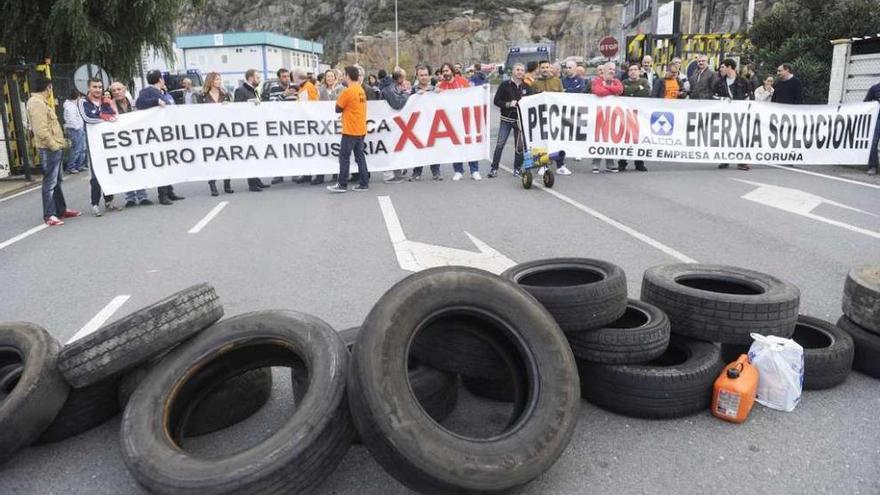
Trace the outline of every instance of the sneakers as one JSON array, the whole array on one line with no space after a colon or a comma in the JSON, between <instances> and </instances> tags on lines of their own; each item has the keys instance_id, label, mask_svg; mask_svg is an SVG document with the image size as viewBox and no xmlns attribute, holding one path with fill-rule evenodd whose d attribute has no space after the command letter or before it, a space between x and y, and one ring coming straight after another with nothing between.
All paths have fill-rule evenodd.
<instances>
[{"instance_id":1,"label":"sneakers","mask_svg":"<svg viewBox=\"0 0 880 495\"><path fill-rule=\"evenodd\" d=\"M593 168L592 171L593 174L599 174L600 172L601 171L597 168Z\"/></svg>"},{"instance_id":2,"label":"sneakers","mask_svg":"<svg viewBox=\"0 0 880 495\"><path fill-rule=\"evenodd\" d=\"M78 174L80 173L79 170L75 169L67 169L67 173L70 174Z\"/></svg>"},{"instance_id":3,"label":"sneakers","mask_svg":"<svg viewBox=\"0 0 880 495\"><path fill-rule=\"evenodd\" d=\"M421 181L422 179L421 175L414 175L409 178L410 183L411 182L416 181Z\"/></svg>"},{"instance_id":4,"label":"sneakers","mask_svg":"<svg viewBox=\"0 0 880 495\"><path fill-rule=\"evenodd\" d=\"M480 171L476 171L471 174L473 180L478 181L480 181L482 178L480 173L478 172Z\"/></svg>"},{"instance_id":5,"label":"sneakers","mask_svg":"<svg viewBox=\"0 0 880 495\"><path fill-rule=\"evenodd\" d=\"M80 211L71 209L67 209L62 213L62 218L72 218L81 216L82 214Z\"/></svg>"},{"instance_id":6,"label":"sneakers","mask_svg":"<svg viewBox=\"0 0 880 495\"><path fill-rule=\"evenodd\" d=\"M454 181L460 181L462 178L462 173L460 172L455 172L452 179Z\"/></svg>"},{"instance_id":7,"label":"sneakers","mask_svg":"<svg viewBox=\"0 0 880 495\"><path fill-rule=\"evenodd\" d=\"M613 173L619 173L619 169L617 168L606 168L606 172Z\"/></svg>"},{"instance_id":8,"label":"sneakers","mask_svg":"<svg viewBox=\"0 0 880 495\"><path fill-rule=\"evenodd\" d=\"M60 226L64 224L64 222L59 219L55 216L54 215L45 219L45 224L48 226Z\"/></svg>"},{"instance_id":9,"label":"sneakers","mask_svg":"<svg viewBox=\"0 0 880 495\"><path fill-rule=\"evenodd\" d=\"M327 190L332 193L343 193L347 192L347 187L343 187L338 184L335 184L327 187Z\"/></svg>"},{"instance_id":10,"label":"sneakers","mask_svg":"<svg viewBox=\"0 0 880 495\"><path fill-rule=\"evenodd\" d=\"M120 211L124 208L123 207L119 207L114 205L112 201L109 201L105 202L105 211Z\"/></svg>"},{"instance_id":11,"label":"sneakers","mask_svg":"<svg viewBox=\"0 0 880 495\"><path fill-rule=\"evenodd\" d=\"M496 178L498 173L497 169L491 169L488 174L488 178Z\"/></svg>"},{"instance_id":12,"label":"sneakers","mask_svg":"<svg viewBox=\"0 0 880 495\"><path fill-rule=\"evenodd\" d=\"M750 170L750 169L749 165L745 164L739 164L737 167L738 170L746 171Z\"/></svg>"},{"instance_id":13,"label":"sneakers","mask_svg":"<svg viewBox=\"0 0 880 495\"><path fill-rule=\"evenodd\" d=\"M138 204L133 200L128 200L127 202L126 200L125 206L126 208L130 208L135 206Z\"/></svg>"},{"instance_id":14,"label":"sneakers","mask_svg":"<svg viewBox=\"0 0 880 495\"><path fill-rule=\"evenodd\" d=\"M438 174L437 175L433 175L432 180L437 181L442 181L444 180L442 176Z\"/></svg>"},{"instance_id":15,"label":"sneakers","mask_svg":"<svg viewBox=\"0 0 880 495\"><path fill-rule=\"evenodd\" d=\"M95 217L101 217L102 215L102 213L99 206L97 205L92 205L92 211Z\"/></svg>"},{"instance_id":16,"label":"sneakers","mask_svg":"<svg viewBox=\"0 0 880 495\"><path fill-rule=\"evenodd\" d=\"M718 166L719 169L725 169L729 168L729 164L725 163L723 163Z\"/></svg>"},{"instance_id":17,"label":"sneakers","mask_svg":"<svg viewBox=\"0 0 880 495\"><path fill-rule=\"evenodd\" d=\"M369 187L367 186L362 186L359 184L353 188L353 191L358 192L367 192L369 191Z\"/></svg>"},{"instance_id":18,"label":"sneakers","mask_svg":"<svg viewBox=\"0 0 880 495\"><path fill-rule=\"evenodd\" d=\"M384 179L383 178L383 182L387 184L398 184L403 182L406 180L402 177L398 176L394 176Z\"/></svg>"},{"instance_id":19,"label":"sneakers","mask_svg":"<svg viewBox=\"0 0 880 495\"><path fill-rule=\"evenodd\" d=\"M568 175L572 175L572 173L567 167L563 165L564 166L559 167L556 172L559 175L563 175L567 176Z\"/></svg>"},{"instance_id":20,"label":"sneakers","mask_svg":"<svg viewBox=\"0 0 880 495\"><path fill-rule=\"evenodd\" d=\"M877 175L877 168L869 168L866 173L868 174L866 175Z\"/></svg>"},{"instance_id":21,"label":"sneakers","mask_svg":"<svg viewBox=\"0 0 880 495\"><path fill-rule=\"evenodd\" d=\"M521 170L519 169L515 169L513 174L515 178L520 178L522 174Z\"/></svg>"},{"instance_id":22,"label":"sneakers","mask_svg":"<svg viewBox=\"0 0 880 495\"><path fill-rule=\"evenodd\" d=\"M145 200L140 201L139 205L142 206L149 206L154 204L151 200L147 199L143 199Z\"/></svg>"}]
</instances>

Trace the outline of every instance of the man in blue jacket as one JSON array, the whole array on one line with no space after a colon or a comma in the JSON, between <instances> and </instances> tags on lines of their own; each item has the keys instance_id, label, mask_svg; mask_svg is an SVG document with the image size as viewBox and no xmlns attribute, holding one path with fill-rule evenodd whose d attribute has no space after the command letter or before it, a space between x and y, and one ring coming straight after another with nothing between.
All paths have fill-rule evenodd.
<instances>
[{"instance_id":1,"label":"man in blue jacket","mask_svg":"<svg viewBox=\"0 0 880 495\"><path fill-rule=\"evenodd\" d=\"M170 105L174 105L173 97L165 92L165 83L160 71L156 70L152 70L147 73L146 79L149 85L141 90L135 103L136 108L139 110L149 109L157 106L162 107ZM171 185L157 187L160 205L171 205L173 201L182 200L186 198L175 194Z\"/></svg>"},{"instance_id":2,"label":"man in blue jacket","mask_svg":"<svg viewBox=\"0 0 880 495\"><path fill-rule=\"evenodd\" d=\"M878 171L878 162L880 162L880 157L878 157L878 142L880 142L880 118L878 118L875 128L869 157L867 175L876 175ZM880 83L879 83L872 86L869 90L864 101L866 102L875 101L880 102Z\"/></svg>"},{"instance_id":3,"label":"man in blue jacket","mask_svg":"<svg viewBox=\"0 0 880 495\"><path fill-rule=\"evenodd\" d=\"M587 80L579 77L577 73L577 63L573 60L568 60L565 64L564 75L562 82L565 93L587 93Z\"/></svg>"}]
</instances>

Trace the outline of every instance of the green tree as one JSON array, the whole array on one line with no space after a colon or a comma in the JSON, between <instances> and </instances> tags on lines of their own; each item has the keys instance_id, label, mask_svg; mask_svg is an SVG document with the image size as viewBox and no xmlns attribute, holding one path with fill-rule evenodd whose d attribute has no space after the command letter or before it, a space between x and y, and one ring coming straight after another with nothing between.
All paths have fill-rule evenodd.
<instances>
[{"instance_id":1,"label":"green tree","mask_svg":"<svg viewBox=\"0 0 880 495\"><path fill-rule=\"evenodd\" d=\"M99 64L116 77L127 78L133 75L144 46L154 47L167 55L172 55L172 44L175 34L175 23L184 5L201 6L202 0L2 0L3 23L0 32L0 45L6 46L10 61L38 62L49 56L54 62L65 63L91 62Z\"/></svg>"},{"instance_id":2,"label":"green tree","mask_svg":"<svg viewBox=\"0 0 880 495\"><path fill-rule=\"evenodd\" d=\"M777 66L783 63L791 63L797 76L802 80L805 90L805 101L812 103L827 103L833 49L830 40L876 34L880 25L880 0L780 0L756 19L749 34L753 48L752 58L759 62L758 78L774 73Z\"/></svg>"}]
</instances>

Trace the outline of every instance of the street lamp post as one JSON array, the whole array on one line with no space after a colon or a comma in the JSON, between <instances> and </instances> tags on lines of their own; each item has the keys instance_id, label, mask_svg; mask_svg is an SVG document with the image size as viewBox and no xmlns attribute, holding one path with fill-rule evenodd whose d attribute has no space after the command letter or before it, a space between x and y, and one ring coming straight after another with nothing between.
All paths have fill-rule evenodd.
<instances>
[{"instance_id":1,"label":"street lamp post","mask_svg":"<svg viewBox=\"0 0 880 495\"><path fill-rule=\"evenodd\" d=\"M399 65L399 36L398 13L398 0L395 0L394 4L395 8L395 70Z\"/></svg>"},{"instance_id":2,"label":"street lamp post","mask_svg":"<svg viewBox=\"0 0 880 495\"><path fill-rule=\"evenodd\" d=\"M360 31L355 35L354 36L354 45L355 51L356 65L359 65L358 41L358 37L362 34L362 31Z\"/></svg>"}]
</instances>

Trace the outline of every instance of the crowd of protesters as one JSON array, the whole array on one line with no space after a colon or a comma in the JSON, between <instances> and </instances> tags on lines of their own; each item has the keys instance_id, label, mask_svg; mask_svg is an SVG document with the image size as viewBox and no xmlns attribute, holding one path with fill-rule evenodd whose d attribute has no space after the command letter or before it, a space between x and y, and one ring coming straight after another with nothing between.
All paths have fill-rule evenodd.
<instances>
[{"instance_id":1,"label":"crowd of protesters","mask_svg":"<svg viewBox=\"0 0 880 495\"><path fill-rule=\"evenodd\" d=\"M499 85L492 102L500 111L500 126L488 177L497 178L502 154L511 135L514 139L514 176L520 176L524 160L523 140L517 104L525 96L546 92L593 94L598 97L618 96L645 98L709 100L722 99L803 104L803 86L788 63L778 66L776 73L759 80L752 64L739 67L733 59L724 59L716 70L710 69L707 55L698 55L695 68L689 75L682 72L682 59L675 58L660 71L650 56L620 67L612 61L599 66L594 77L588 77L586 66L571 59L560 65L547 60L513 65L509 78ZM434 71L426 64L418 64L411 80L403 69L366 74L362 66L349 66L343 70L331 69L316 76L301 69L278 69L275 79L262 86L258 70L247 70L240 85L229 95L218 72L208 72L202 88L195 88L189 78L182 81L184 104L226 104L232 102L291 102L334 101L343 121L338 172L327 189L336 193L348 191L350 158L353 153L358 169L350 178L358 182L355 191L368 191L370 177L364 153L364 139L366 132L366 100L384 100L394 109L402 109L410 95L441 92L489 84L480 64L464 70L462 64L444 63ZM61 189L62 152L69 140L70 149L64 170L74 175L88 169L87 134L89 125L116 119L118 115L137 110L174 105L161 73L153 70L146 75L147 86L134 98L122 83L115 82L105 89L100 79L89 79L87 95L74 91L63 104L63 131L45 101L51 91L51 81L39 78L28 106L44 171L43 191L44 219L48 225L62 225L64 219L82 214L66 207ZM92 212L96 217L109 210L119 210L112 195L104 195L93 171L90 182ZM415 167L407 180L407 169L384 172L383 182L391 184L422 179L423 167ZM126 192L124 207L153 205L145 189ZM157 188L158 202L164 206L183 199L170 185ZM604 159L604 172L616 173L626 170L628 161ZM877 137L880 133L879 123L871 152L868 174L877 174ZM272 186L257 178L246 179L249 192L259 192ZM299 176L295 183L324 184L325 176ZM465 175L463 162L454 162L452 181L460 181ZM478 161L468 162L468 172L473 180L481 180ZM572 175L563 157L555 162L557 175ZM871 88L865 101L880 100L880 84ZM429 166L434 181L443 181L439 163ZM223 179L223 193L234 194L231 179ZM601 173L602 158L593 158L592 173ZM207 183L211 195L219 196L216 180ZM644 161L635 161L636 171L647 171ZM270 184L283 183L284 177L274 177ZM740 164L738 169L749 170L748 165Z\"/></svg>"}]
</instances>

